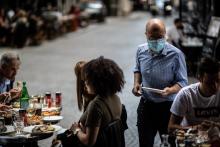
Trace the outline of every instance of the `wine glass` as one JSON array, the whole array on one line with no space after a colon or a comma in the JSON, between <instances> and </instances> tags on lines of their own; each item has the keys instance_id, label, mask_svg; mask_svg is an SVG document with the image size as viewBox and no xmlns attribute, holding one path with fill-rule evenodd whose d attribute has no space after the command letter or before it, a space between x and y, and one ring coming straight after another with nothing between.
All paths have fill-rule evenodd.
<instances>
[{"instance_id":1,"label":"wine glass","mask_svg":"<svg viewBox=\"0 0 220 147\"><path fill-rule=\"evenodd\" d=\"M24 127L24 123L22 117L21 118L18 114L14 116L13 121L13 125L16 132L16 135L22 135L22 132Z\"/></svg>"}]
</instances>

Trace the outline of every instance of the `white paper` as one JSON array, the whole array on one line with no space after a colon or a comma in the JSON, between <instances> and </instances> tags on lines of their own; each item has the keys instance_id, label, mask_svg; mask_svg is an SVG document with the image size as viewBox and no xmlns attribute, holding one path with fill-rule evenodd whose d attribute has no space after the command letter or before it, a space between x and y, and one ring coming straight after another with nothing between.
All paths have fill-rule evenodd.
<instances>
[{"instance_id":1,"label":"white paper","mask_svg":"<svg viewBox=\"0 0 220 147\"><path fill-rule=\"evenodd\" d=\"M142 87L142 90L149 91L156 93L162 94L164 91L159 89L152 88L146 87Z\"/></svg>"}]
</instances>

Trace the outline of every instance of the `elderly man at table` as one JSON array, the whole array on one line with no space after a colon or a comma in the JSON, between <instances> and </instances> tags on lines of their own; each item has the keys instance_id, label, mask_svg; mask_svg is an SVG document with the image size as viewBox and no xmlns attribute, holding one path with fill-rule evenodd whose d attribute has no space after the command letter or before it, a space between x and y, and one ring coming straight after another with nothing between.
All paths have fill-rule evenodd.
<instances>
[{"instance_id":1,"label":"elderly man at table","mask_svg":"<svg viewBox=\"0 0 220 147\"><path fill-rule=\"evenodd\" d=\"M175 98L171 108L171 115L169 123L169 131L172 131L176 129L186 129L190 127L195 125L199 125L201 123L205 120L208 120L216 122L220 122L220 64L216 61L210 58L202 58L198 66L197 77L199 81L199 82L190 85L180 90L180 91Z\"/></svg>"},{"instance_id":2,"label":"elderly man at table","mask_svg":"<svg viewBox=\"0 0 220 147\"><path fill-rule=\"evenodd\" d=\"M21 93L21 85L19 84L17 88L13 88L13 85L15 78L16 75L21 63L20 60L19 56L17 53L13 52L6 52L1 56L0 63L0 102L9 102L14 99L19 98L19 97Z\"/></svg>"}]
</instances>

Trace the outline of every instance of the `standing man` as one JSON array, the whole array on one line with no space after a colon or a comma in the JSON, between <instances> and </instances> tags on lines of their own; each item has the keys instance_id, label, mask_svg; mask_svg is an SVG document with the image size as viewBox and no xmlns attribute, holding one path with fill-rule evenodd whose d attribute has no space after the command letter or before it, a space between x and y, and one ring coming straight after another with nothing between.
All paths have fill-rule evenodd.
<instances>
[{"instance_id":1,"label":"standing man","mask_svg":"<svg viewBox=\"0 0 220 147\"><path fill-rule=\"evenodd\" d=\"M15 77L20 66L21 62L18 54L14 52L6 52L1 56L0 63L0 102L4 102L8 101L8 102L12 100L12 99L19 98L19 97L21 93L21 85L17 85L20 87L16 88L13 88L13 83L15 79Z\"/></svg>"},{"instance_id":2,"label":"standing man","mask_svg":"<svg viewBox=\"0 0 220 147\"><path fill-rule=\"evenodd\" d=\"M137 110L137 124L139 136L139 141L140 147L153 147L155 134L159 131L160 136L167 133L168 122L170 117L170 108L177 92L183 87L187 85L187 76L186 65L183 53L178 49L165 41L165 34L166 32L164 23L158 19L151 19L146 25L146 33L147 43L143 44L139 46L136 55L136 65L134 71L134 87L132 91L135 96L142 96ZM154 88L163 90L159 94L152 91L142 91L141 86L146 87Z\"/></svg>"}]
</instances>

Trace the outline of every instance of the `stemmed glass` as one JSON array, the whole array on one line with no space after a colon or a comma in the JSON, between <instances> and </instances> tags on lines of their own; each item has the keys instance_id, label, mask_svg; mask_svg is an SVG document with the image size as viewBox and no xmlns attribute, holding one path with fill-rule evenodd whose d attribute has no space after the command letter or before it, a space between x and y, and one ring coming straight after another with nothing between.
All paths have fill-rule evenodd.
<instances>
[{"instance_id":1,"label":"stemmed glass","mask_svg":"<svg viewBox=\"0 0 220 147\"><path fill-rule=\"evenodd\" d=\"M24 127L24 123L22 119L22 116L21 118L19 114L16 114L13 119L13 125L16 132L16 135L22 135L22 132Z\"/></svg>"}]
</instances>

